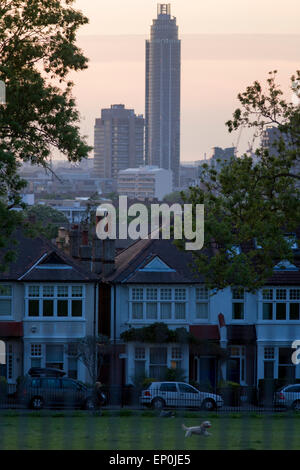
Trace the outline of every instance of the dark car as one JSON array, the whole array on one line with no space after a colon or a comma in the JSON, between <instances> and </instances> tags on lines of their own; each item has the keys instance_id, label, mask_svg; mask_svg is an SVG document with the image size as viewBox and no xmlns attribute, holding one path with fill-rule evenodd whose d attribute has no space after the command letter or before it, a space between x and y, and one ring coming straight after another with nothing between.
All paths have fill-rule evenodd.
<instances>
[{"instance_id":1,"label":"dark car","mask_svg":"<svg viewBox=\"0 0 300 470\"><path fill-rule=\"evenodd\" d=\"M18 387L18 397L20 401L28 407L37 410L47 407L71 408L94 409L97 405L97 401L94 396L93 390L82 384L74 379L56 376L25 376Z\"/></svg>"}]
</instances>

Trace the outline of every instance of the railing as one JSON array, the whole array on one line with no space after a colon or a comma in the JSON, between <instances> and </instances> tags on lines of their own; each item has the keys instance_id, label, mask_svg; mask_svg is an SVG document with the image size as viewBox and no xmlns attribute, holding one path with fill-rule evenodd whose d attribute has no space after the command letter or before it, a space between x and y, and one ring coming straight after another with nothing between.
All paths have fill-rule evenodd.
<instances>
[{"instance_id":1,"label":"railing","mask_svg":"<svg viewBox=\"0 0 300 470\"><path fill-rule=\"evenodd\" d=\"M284 393L278 392L270 394L265 394L253 387L244 387L239 389L229 388L223 388L214 393L210 392L186 393L178 391L174 392L160 390L160 387L153 387L146 389L128 386L124 387L115 386L105 387L101 389L106 398L104 403L95 397L93 389L88 389L84 393L52 387L45 389L37 387L15 391L12 386L7 389L0 391L0 409L16 409L33 408L33 397L42 397L41 408L88 408L85 403L89 398L96 410L99 406L104 409L119 409L126 408L135 410L150 409L158 410L179 409L222 412L241 411L257 411L261 412L282 409L300 411L300 393Z\"/></svg>"}]
</instances>

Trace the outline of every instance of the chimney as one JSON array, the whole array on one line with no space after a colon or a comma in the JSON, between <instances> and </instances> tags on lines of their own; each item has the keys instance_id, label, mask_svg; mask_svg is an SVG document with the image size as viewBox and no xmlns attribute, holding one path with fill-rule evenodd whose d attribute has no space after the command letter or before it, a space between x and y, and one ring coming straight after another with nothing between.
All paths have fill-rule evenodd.
<instances>
[{"instance_id":1,"label":"chimney","mask_svg":"<svg viewBox=\"0 0 300 470\"><path fill-rule=\"evenodd\" d=\"M104 277L108 276L110 274L114 271L115 267L115 240L111 239L105 239L107 240L103 240L103 249L102 268L102 272Z\"/></svg>"},{"instance_id":2,"label":"chimney","mask_svg":"<svg viewBox=\"0 0 300 470\"><path fill-rule=\"evenodd\" d=\"M99 239L95 230L93 241L93 271L97 274L101 273L104 277L108 275L114 270L115 262L115 240L108 238L104 240ZM96 227L100 220L109 215L108 211L104 208L99 207L96 212ZM108 225L110 222L108 216L108 223L106 227L106 231L108 231Z\"/></svg>"},{"instance_id":3,"label":"chimney","mask_svg":"<svg viewBox=\"0 0 300 470\"><path fill-rule=\"evenodd\" d=\"M78 225L73 225L71 228L69 236L70 250L70 256L74 258L79 258L79 254L80 236L79 229Z\"/></svg>"},{"instance_id":4,"label":"chimney","mask_svg":"<svg viewBox=\"0 0 300 470\"><path fill-rule=\"evenodd\" d=\"M79 248L79 256L82 263L85 269L90 271L91 269L92 248L89 245L88 230L86 227L82 229L81 234L81 244Z\"/></svg>"}]
</instances>

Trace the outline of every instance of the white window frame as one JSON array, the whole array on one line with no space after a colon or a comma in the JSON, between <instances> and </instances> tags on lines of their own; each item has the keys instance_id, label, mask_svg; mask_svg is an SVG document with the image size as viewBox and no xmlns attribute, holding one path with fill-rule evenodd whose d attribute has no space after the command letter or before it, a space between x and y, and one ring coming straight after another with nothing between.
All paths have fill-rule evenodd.
<instances>
[{"instance_id":1,"label":"white window frame","mask_svg":"<svg viewBox=\"0 0 300 470\"><path fill-rule=\"evenodd\" d=\"M290 299L290 292L294 290L300 291L300 286L268 286L263 288L259 292L259 321L266 323L271 323L282 324L286 323L293 324L300 324L300 312L299 315L299 320L290 319L290 304L297 303L299 304L299 310L300 308L300 299ZM286 318L282 320L276 319L276 305L280 303L286 303ZM263 304L272 304L272 319L263 319ZM276 292L286 290L286 299L281 299L277 298ZM263 299L263 292L269 290L272 294L272 299Z\"/></svg>"},{"instance_id":2,"label":"white window frame","mask_svg":"<svg viewBox=\"0 0 300 470\"><path fill-rule=\"evenodd\" d=\"M195 318L195 323L205 323L210 322L210 291L205 285L195 286ZM198 318L197 315L197 305L199 304L206 304L207 306L207 317L205 318ZM206 293L207 291L207 297L202 299L201 300L201 296L198 296L198 291L199 291L203 290L204 288Z\"/></svg>"},{"instance_id":3,"label":"white window frame","mask_svg":"<svg viewBox=\"0 0 300 470\"><path fill-rule=\"evenodd\" d=\"M246 347L243 345L231 345L230 348L230 358L239 358L240 360L240 364L239 379L240 379L239 383L242 385L246 385L246 359ZM237 348L238 350L238 354L232 354L231 351L232 348ZM244 370L244 376L242 379L242 367Z\"/></svg>"},{"instance_id":4,"label":"white window frame","mask_svg":"<svg viewBox=\"0 0 300 470\"><path fill-rule=\"evenodd\" d=\"M175 286L170 287L166 286L160 287L153 285L149 285L141 288L140 286L134 286L129 288L129 323L152 323L160 321L167 323L188 323L188 308L187 308L189 300L189 287ZM151 319L147 318L147 304L149 304L154 302L157 306L157 316L155 319ZM175 318L175 304L180 303L185 305L185 318L181 319ZM142 310L143 314L141 319L133 318L133 309L132 307L134 303L142 303ZM161 318L161 304L167 304L171 304L171 318ZM184 289L185 293L185 298L181 300L175 298L175 289ZM157 289L157 298L153 299L147 298L147 289ZM171 289L171 299L161 299L161 292L165 289ZM134 293L136 289L143 289L143 293L140 299L136 299L136 295Z\"/></svg>"},{"instance_id":5,"label":"white window frame","mask_svg":"<svg viewBox=\"0 0 300 470\"><path fill-rule=\"evenodd\" d=\"M231 289L231 321L234 323L245 322L246 318L246 293L245 289L237 287L235 287ZM233 317L233 305L235 304L243 304L243 318L237 319ZM243 297L241 298L235 298L234 295L234 290L241 290L243 293Z\"/></svg>"},{"instance_id":6,"label":"white window frame","mask_svg":"<svg viewBox=\"0 0 300 470\"><path fill-rule=\"evenodd\" d=\"M26 320L39 321L80 321L85 320L85 310L86 288L85 284L77 284L73 283L69 284L64 283L62 284L48 283L30 283L25 286L25 316ZM68 316L57 316L57 304L59 300L68 300ZM53 309L53 316L43 316L43 300L54 300ZM72 315L72 300L82 300L82 315L77 317ZM29 300L35 300L39 301L39 316L29 316ZM43 287L47 286L54 287L54 295L50 297L43 296ZM64 296L58 297L58 287L68 287L68 296L64 297ZM82 287L82 296L80 297L72 296L72 287ZM29 294L30 287L39 287L39 295L35 297L30 297Z\"/></svg>"},{"instance_id":7,"label":"white window frame","mask_svg":"<svg viewBox=\"0 0 300 470\"><path fill-rule=\"evenodd\" d=\"M0 299L9 300L10 300L11 304L11 311L9 315L0 315L0 321L12 319L13 315L13 307L14 301L13 303L14 297L14 289L12 284L10 283L1 282L0 285L6 287L10 287L11 291L11 294L8 296L0 296Z\"/></svg>"}]
</instances>

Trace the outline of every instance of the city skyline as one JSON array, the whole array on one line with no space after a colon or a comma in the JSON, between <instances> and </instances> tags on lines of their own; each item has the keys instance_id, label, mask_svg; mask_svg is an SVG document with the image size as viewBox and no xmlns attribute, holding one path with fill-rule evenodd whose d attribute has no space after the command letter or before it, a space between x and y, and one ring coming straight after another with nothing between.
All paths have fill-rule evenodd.
<instances>
[{"instance_id":1,"label":"city skyline","mask_svg":"<svg viewBox=\"0 0 300 470\"><path fill-rule=\"evenodd\" d=\"M174 1L170 4L180 26L179 33L182 41L181 120L181 162L203 159L206 152L208 158L214 146L229 147L236 143L237 135L228 134L225 123L231 116L238 103L236 96L255 80L265 81L270 70L278 69L279 82L288 99L290 99L289 78L299 67L300 35L287 34L250 34L234 35L238 30L227 25L227 34L204 34L199 25L199 34L193 34L193 30L187 28L186 23L189 16L197 16L193 8L184 8L180 2ZM107 28L101 28L101 21L95 35L96 3L92 0L84 2L76 1L75 7L80 8L89 16L91 24L82 28L78 37L78 43L90 60L87 71L71 74L75 83L74 92L82 118L81 127L83 134L88 136L88 142L93 146L93 127L95 116L99 115L99 109L108 107L113 103L124 103L126 107L134 109L137 114L145 114L144 100L145 92L145 53L144 46L152 19L155 15L157 2L142 0L144 10L132 0L126 2L127 16L135 17L135 30L130 22L126 30L124 25L116 35L118 18L124 14L124 7L116 0L112 3L118 6L116 22L111 22L111 7L106 6L101 9L102 20L106 18ZM252 28L252 32L276 32L267 28L270 18L278 17L276 8L269 11L269 21L266 17L265 29ZM249 133L243 132L240 142L239 154L248 149ZM286 8L282 14L293 17L292 8ZM278 27L279 33L288 31ZM252 33L250 27L243 32ZM293 2L287 1L286 6L291 6ZM106 35L109 26L111 35ZM141 35L141 24L145 26ZM124 35L133 31L136 33Z\"/></svg>"}]
</instances>

